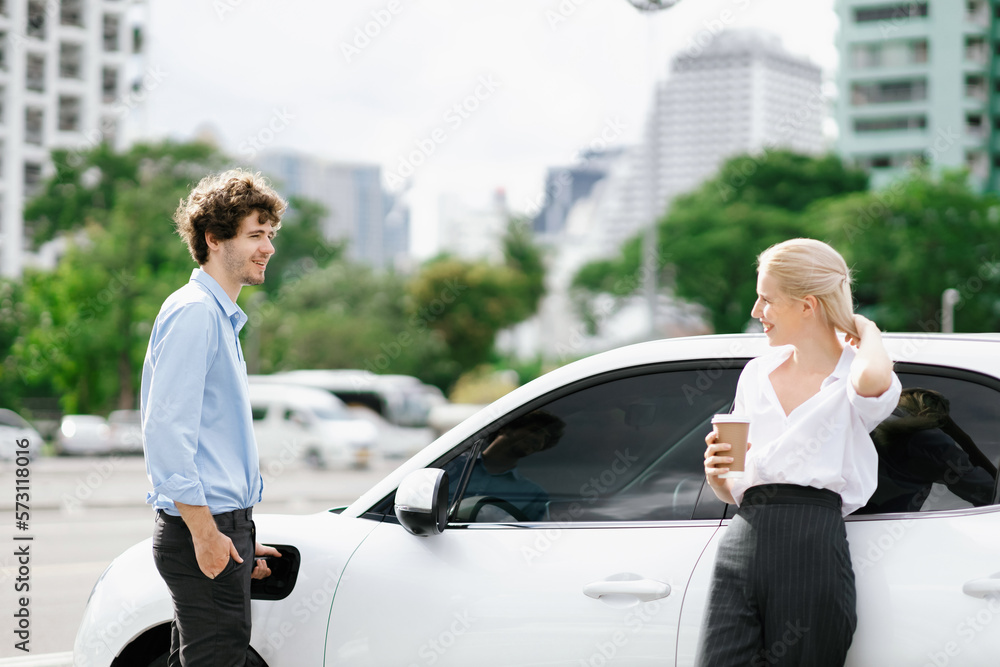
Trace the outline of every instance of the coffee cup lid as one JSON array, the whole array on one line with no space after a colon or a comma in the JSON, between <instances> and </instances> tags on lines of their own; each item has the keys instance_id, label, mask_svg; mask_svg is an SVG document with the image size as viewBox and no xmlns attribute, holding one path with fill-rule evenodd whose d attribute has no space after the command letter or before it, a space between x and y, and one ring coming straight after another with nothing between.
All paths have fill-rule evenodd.
<instances>
[{"instance_id":1,"label":"coffee cup lid","mask_svg":"<svg viewBox=\"0 0 1000 667\"><path fill-rule=\"evenodd\" d=\"M749 423L750 419L749 415L738 413L726 413L722 414L718 414L714 415L711 421L713 424L720 423Z\"/></svg>"}]
</instances>

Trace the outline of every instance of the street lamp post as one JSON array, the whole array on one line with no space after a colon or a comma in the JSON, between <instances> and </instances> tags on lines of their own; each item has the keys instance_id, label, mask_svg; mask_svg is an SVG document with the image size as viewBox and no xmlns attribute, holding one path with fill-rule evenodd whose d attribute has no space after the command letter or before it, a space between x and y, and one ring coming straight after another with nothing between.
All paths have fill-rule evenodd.
<instances>
[{"instance_id":1,"label":"street lamp post","mask_svg":"<svg viewBox=\"0 0 1000 667\"><path fill-rule=\"evenodd\" d=\"M659 157L656 148L654 117L657 93L657 84L655 59L653 13L670 8L681 0L627 0L630 4L641 12L649 14L647 21L647 52L646 59L648 84L652 92L652 102L649 108L649 117L646 174L648 185L646 192L646 207L647 225L644 234L642 260L642 269L644 293L647 306L649 322L648 338L652 340L657 338L656 320L658 255L657 250L657 214L656 209L659 166Z\"/></svg>"},{"instance_id":2,"label":"street lamp post","mask_svg":"<svg viewBox=\"0 0 1000 667\"><path fill-rule=\"evenodd\" d=\"M954 308L962 298L958 289L950 288L943 291L942 296L942 314L941 331L944 333L954 333Z\"/></svg>"}]
</instances>

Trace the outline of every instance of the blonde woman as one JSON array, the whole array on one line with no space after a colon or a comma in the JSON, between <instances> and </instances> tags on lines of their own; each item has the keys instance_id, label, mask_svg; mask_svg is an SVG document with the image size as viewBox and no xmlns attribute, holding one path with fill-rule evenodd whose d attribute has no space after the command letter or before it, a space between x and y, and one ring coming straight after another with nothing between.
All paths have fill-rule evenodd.
<instances>
[{"instance_id":1,"label":"blonde woman","mask_svg":"<svg viewBox=\"0 0 1000 667\"><path fill-rule=\"evenodd\" d=\"M720 542L697 664L714 667L758 665L842 666L856 626L855 585L843 517L864 505L876 489L878 460L869 432L895 408L902 389L875 323L853 312L850 273L842 257L827 244L811 239L794 239L770 247L758 257L757 299L750 314L761 321L772 351L749 362L739 378L734 410L751 418L745 475L741 478L720 478L728 471L730 443L717 442L714 431L706 437L705 475L717 497L740 507Z\"/></svg>"}]
</instances>

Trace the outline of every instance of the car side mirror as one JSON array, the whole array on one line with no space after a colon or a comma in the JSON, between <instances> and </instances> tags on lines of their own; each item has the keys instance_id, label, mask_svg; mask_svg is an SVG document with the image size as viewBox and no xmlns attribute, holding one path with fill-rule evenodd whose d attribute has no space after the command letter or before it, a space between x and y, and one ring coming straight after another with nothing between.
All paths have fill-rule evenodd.
<instances>
[{"instance_id":1,"label":"car side mirror","mask_svg":"<svg viewBox=\"0 0 1000 667\"><path fill-rule=\"evenodd\" d=\"M418 536L426 536L440 534L446 526L448 505L448 476L446 471L434 468L427 468L411 472L404 478L396 491L394 509L395 515L407 531Z\"/></svg>"}]
</instances>

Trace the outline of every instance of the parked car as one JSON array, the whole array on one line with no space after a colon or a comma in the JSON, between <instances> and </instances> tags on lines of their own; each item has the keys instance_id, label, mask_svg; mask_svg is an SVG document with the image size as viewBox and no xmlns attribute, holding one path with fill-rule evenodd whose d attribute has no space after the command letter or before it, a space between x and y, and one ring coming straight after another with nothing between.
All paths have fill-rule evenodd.
<instances>
[{"instance_id":1,"label":"parked car","mask_svg":"<svg viewBox=\"0 0 1000 667\"><path fill-rule=\"evenodd\" d=\"M34 427L14 411L0 407L0 460L15 460L18 455L26 454L33 459L41 450L43 443L42 437ZM25 440L29 441L27 447L20 447L17 443Z\"/></svg>"},{"instance_id":2,"label":"parked car","mask_svg":"<svg viewBox=\"0 0 1000 667\"><path fill-rule=\"evenodd\" d=\"M434 430L428 427L402 427L388 421L376 412L365 406L351 406L347 408L353 416L371 423L377 431L377 449L384 457L393 458L407 458L417 453L433 441L436 437Z\"/></svg>"},{"instance_id":3,"label":"parked car","mask_svg":"<svg viewBox=\"0 0 1000 667\"><path fill-rule=\"evenodd\" d=\"M112 451L109 426L105 418L94 415L64 415L61 420L56 440L56 451L62 455L83 455L106 454Z\"/></svg>"},{"instance_id":4,"label":"parked car","mask_svg":"<svg viewBox=\"0 0 1000 667\"><path fill-rule=\"evenodd\" d=\"M435 434L428 424L428 418L433 408L447 401L438 388L423 383L415 377L403 375L379 375L368 371L347 369L332 370L300 370L268 375L250 376L251 384L262 382L278 382L311 387L329 392L351 408L366 408L368 412L358 412L358 416L372 422L378 430L377 450L389 457L409 456L434 439Z\"/></svg>"},{"instance_id":5,"label":"parked car","mask_svg":"<svg viewBox=\"0 0 1000 667\"><path fill-rule=\"evenodd\" d=\"M141 418L141 412L137 410L130 410L124 409L112 411L108 416L109 434L112 449L116 452L131 454L143 454L143 442Z\"/></svg>"},{"instance_id":6,"label":"parked car","mask_svg":"<svg viewBox=\"0 0 1000 667\"><path fill-rule=\"evenodd\" d=\"M279 460L285 463L302 460L315 467L340 466L367 467L378 436L375 426L351 413L341 401L329 393L318 389L284 384L270 384L255 382L249 386L254 429L260 460L264 462Z\"/></svg>"},{"instance_id":7,"label":"parked car","mask_svg":"<svg viewBox=\"0 0 1000 667\"><path fill-rule=\"evenodd\" d=\"M420 382L417 378L401 375L379 375L368 371L347 369L333 370L299 370L279 373L268 376L252 376L251 381L276 381L314 387L326 390L335 395L345 403L352 406L359 405L366 406L397 426L423 428L427 426L428 415L435 404L446 401L438 388Z\"/></svg>"},{"instance_id":8,"label":"parked car","mask_svg":"<svg viewBox=\"0 0 1000 667\"><path fill-rule=\"evenodd\" d=\"M562 367L508 394L436 440L347 507L307 516L255 516L259 541L277 546L288 558L275 559L275 575L254 585L252 645L270 667L428 665L487 667L517 665L692 665L717 548L734 511L706 489L703 470L704 438L712 415L731 408L739 372L748 360L768 350L762 334L662 340L614 350ZM881 459L879 487L869 506L848 518L847 527L857 585L858 626L846 664L853 666L945 664L955 667L994 664L1000 652L1000 634L991 628L1000 610L1000 511L996 481L1000 444L1000 336L918 335L884 336L905 390L898 411L874 432ZM158 664L169 643L170 599L153 566L149 539L117 557L96 584L80 625L74 649L76 662L97 667ZM531 415L546 415L544 432L562 434L519 462L518 476L529 483L486 494L473 480L484 445L528 422ZM525 522L519 488L529 493L542 512Z\"/></svg>"}]
</instances>

